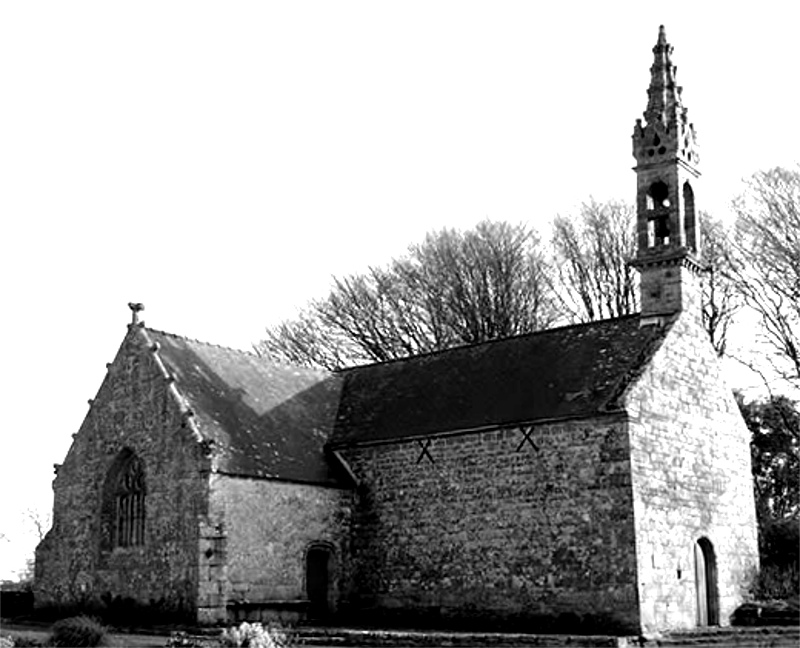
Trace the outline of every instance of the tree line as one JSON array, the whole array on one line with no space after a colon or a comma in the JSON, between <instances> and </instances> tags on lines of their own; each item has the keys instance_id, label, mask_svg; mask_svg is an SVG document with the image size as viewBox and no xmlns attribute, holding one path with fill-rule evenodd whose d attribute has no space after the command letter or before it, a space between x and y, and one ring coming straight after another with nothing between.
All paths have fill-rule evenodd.
<instances>
[{"instance_id":1,"label":"tree line","mask_svg":"<svg viewBox=\"0 0 800 648\"><path fill-rule=\"evenodd\" d=\"M411 245L405 255L361 273L335 278L328 296L309 302L299 315L267 329L264 338L254 345L256 352L277 361L336 370L359 363L383 361L545 329L554 326L623 316L638 312L638 272L628 264L636 252L635 210L629 203L588 200L575 215L555 217L548 240L528 225L485 220L469 231L445 229L429 233L422 242ZM730 329L742 309L747 309L759 319L758 339L771 372L800 389L800 167L793 169L777 168L755 174L733 203L737 221L731 227L701 211L700 217L703 240L700 263L706 268L703 284L702 322L718 356L727 354Z\"/></svg>"}]
</instances>

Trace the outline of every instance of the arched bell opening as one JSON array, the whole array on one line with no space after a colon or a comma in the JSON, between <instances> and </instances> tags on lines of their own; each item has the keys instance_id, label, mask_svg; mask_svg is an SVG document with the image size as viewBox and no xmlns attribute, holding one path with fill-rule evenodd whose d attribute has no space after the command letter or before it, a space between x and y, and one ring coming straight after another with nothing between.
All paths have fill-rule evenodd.
<instances>
[{"instance_id":1,"label":"arched bell opening","mask_svg":"<svg viewBox=\"0 0 800 648\"><path fill-rule=\"evenodd\" d=\"M648 248L670 245L670 211L669 188L665 182L659 180L651 184L646 193L647 225L647 244Z\"/></svg>"},{"instance_id":2,"label":"arched bell opening","mask_svg":"<svg viewBox=\"0 0 800 648\"><path fill-rule=\"evenodd\" d=\"M689 249L696 253L699 249L698 233L695 209L695 201L693 189L688 181L683 184L683 207L685 223L686 239L686 244Z\"/></svg>"}]
</instances>

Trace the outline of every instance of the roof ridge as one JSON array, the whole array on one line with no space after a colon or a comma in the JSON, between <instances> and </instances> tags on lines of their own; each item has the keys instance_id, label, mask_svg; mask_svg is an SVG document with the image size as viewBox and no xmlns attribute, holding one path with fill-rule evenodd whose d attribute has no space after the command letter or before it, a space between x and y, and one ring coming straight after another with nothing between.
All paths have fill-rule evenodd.
<instances>
[{"instance_id":1,"label":"roof ridge","mask_svg":"<svg viewBox=\"0 0 800 648\"><path fill-rule=\"evenodd\" d=\"M182 340L225 350L260 359L261 357L251 351L236 348L216 343L198 339L145 326L144 328L150 332Z\"/></svg>"},{"instance_id":2,"label":"roof ridge","mask_svg":"<svg viewBox=\"0 0 800 648\"><path fill-rule=\"evenodd\" d=\"M425 352L404 357L356 365L335 371L334 373L345 373L370 367L380 366L416 360L421 358L470 349L485 345L495 344L513 340L532 337L576 328L595 326L600 324L642 317L640 312L616 317L562 325L550 328L543 329L476 342L463 344L447 348Z\"/></svg>"},{"instance_id":3,"label":"roof ridge","mask_svg":"<svg viewBox=\"0 0 800 648\"><path fill-rule=\"evenodd\" d=\"M241 349L197 339L145 326L144 330L175 339L224 350L253 359L270 366L290 370L312 372L329 375L334 375L337 373L323 368L310 367L282 362L273 359L259 354L253 351Z\"/></svg>"}]
</instances>

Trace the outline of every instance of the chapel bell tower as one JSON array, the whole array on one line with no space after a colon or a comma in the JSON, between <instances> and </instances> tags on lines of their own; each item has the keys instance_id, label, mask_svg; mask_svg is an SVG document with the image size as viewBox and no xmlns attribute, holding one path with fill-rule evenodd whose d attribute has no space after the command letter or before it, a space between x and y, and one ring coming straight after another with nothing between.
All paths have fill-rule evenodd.
<instances>
[{"instance_id":1,"label":"chapel bell tower","mask_svg":"<svg viewBox=\"0 0 800 648\"><path fill-rule=\"evenodd\" d=\"M681 100L682 87L675 85L676 67L671 63L672 46L667 42L664 27L660 26L656 45L644 121L637 119L633 135L633 154L636 160L637 188L637 254L632 264L641 272L641 309L643 317L676 314L681 311L690 311L699 318L701 313L700 254L700 235L695 200L694 184L701 175L698 168L699 158L694 127L688 120L687 111Z\"/></svg>"}]
</instances>

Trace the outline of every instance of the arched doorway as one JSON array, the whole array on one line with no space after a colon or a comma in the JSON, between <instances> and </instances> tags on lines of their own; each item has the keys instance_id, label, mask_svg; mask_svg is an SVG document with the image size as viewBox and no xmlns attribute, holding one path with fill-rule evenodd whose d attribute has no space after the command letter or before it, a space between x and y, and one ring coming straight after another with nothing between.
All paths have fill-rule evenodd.
<instances>
[{"instance_id":1,"label":"arched doorway","mask_svg":"<svg viewBox=\"0 0 800 648\"><path fill-rule=\"evenodd\" d=\"M698 540L694 547L695 561L695 573L697 608L697 626L719 625L719 615L717 585L717 569L716 558L713 545L708 538L703 537Z\"/></svg>"},{"instance_id":2,"label":"arched doorway","mask_svg":"<svg viewBox=\"0 0 800 648\"><path fill-rule=\"evenodd\" d=\"M330 610L329 602L331 578L332 553L329 545L315 544L308 548L306 555L306 593L309 603L309 618L314 619L320 619L326 617Z\"/></svg>"}]
</instances>

